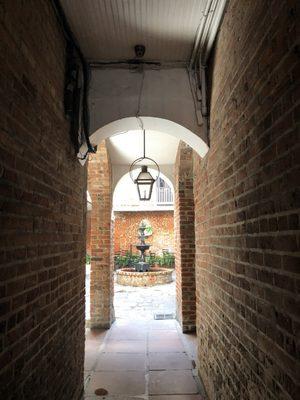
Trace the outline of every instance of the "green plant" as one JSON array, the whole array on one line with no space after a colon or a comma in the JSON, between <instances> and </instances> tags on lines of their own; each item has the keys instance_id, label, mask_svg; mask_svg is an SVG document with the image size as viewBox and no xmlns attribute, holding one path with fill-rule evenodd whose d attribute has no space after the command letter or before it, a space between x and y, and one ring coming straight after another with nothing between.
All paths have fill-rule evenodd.
<instances>
[{"instance_id":1,"label":"green plant","mask_svg":"<svg viewBox=\"0 0 300 400\"><path fill-rule=\"evenodd\" d=\"M157 256L153 253L145 256L145 260L152 268L156 263L161 267L173 268L175 263L175 256L171 253L164 252L162 256ZM126 253L122 255L118 253L114 256L115 269L127 267L135 267L136 263L140 262L140 255L136 254L131 254L130 252L126 252Z\"/></svg>"},{"instance_id":2,"label":"green plant","mask_svg":"<svg viewBox=\"0 0 300 400\"><path fill-rule=\"evenodd\" d=\"M164 261L163 256L156 256L155 262L161 267L164 265Z\"/></svg>"},{"instance_id":3,"label":"green plant","mask_svg":"<svg viewBox=\"0 0 300 400\"><path fill-rule=\"evenodd\" d=\"M175 258L173 254L171 253L164 252L162 256L158 256L150 257L150 265L157 264L161 267L164 267L173 268L175 264Z\"/></svg>"},{"instance_id":4,"label":"green plant","mask_svg":"<svg viewBox=\"0 0 300 400\"><path fill-rule=\"evenodd\" d=\"M145 232L146 236L151 236L153 234L153 230L151 226L150 225L146 227Z\"/></svg>"},{"instance_id":5,"label":"green plant","mask_svg":"<svg viewBox=\"0 0 300 400\"><path fill-rule=\"evenodd\" d=\"M169 268L173 268L175 264L175 257L172 253L164 252L163 255L163 261L164 265L168 267Z\"/></svg>"},{"instance_id":6,"label":"green plant","mask_svg":"<svg viewBox=\"0 0 300 400\"><path fill-rule=\"evenodd\" d=\"M139 255L135 254L131 254L130 252L126 252L124 255L118 254L120 253L115 254L114 259L114 261L115 269L127 267L132 267L139 261L140 257Z\"/></svg>"},{"instance_id":7,"label":"green plant","mask_svg":"<svg viewBox=\"0 0 300 400\"><path fill-rule=\"evenodd\" d=\"M86 264L91 264L91 256L88 254L86 254Z\"/></svg>"}]
</instances>

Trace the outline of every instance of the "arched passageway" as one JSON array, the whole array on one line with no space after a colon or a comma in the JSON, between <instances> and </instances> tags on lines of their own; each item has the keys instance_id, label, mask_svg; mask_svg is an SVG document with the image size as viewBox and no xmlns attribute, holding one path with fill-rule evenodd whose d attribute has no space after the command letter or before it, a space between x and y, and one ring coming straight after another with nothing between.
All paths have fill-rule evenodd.
<instances>
[{"instance_id":1,"label":"arched passageway","mask_svg":"<svg viewBox=\"0 0 300 400\"><path fill-rule=\"evenodd\" d=\"M127 172L119 181L114 189L112 213L113 225L112 245L113 251L115 281L114 288L114 310L116 319L150 321L158 315L167 315L174 318L176 310L175 305L175 260L174 251L175 247L174 236L174 189L172 183L162 172L154 185L150 201L140 201L135 186ZM122 268L132 268L139 259L140 253L136 246L139 242L139 227L142 222L146 224L146 244L150 246L146 253L146 260L153 271L162 268L168 268L170 272L166 275L160 275L152 279L146 274L137 273L134 278L122 273ZM149 172L155 177L155 171L150 168ZM157 278L157 282L151 281Z\"/></svg>"},{"instance_id":2,"label":"arched passageway","mask_svg":"<svg viewBox=\"0 0 300 400\"><path fill-rule=\"evenodd\" d=\"M207 152L208 148L205 142L191 131L171 121L164 120L160 118L144 117L131 117L112 123L98 130L91 136L91 140L94 145L100 143L98 152L91 157L88 173L89 191L92 197L94 207L91 214L91 236L98 240L91 240L91 316L90 325L99 327L109 326L114 319L113 302L113 278L112 241L113 234L111 221L108 221L111 216L113 198L112 193L117 189L116 182L120 175L124 174L124 167L128 170L129 166L111 165L105 142L108 138L124 134L132 129L141 131L141 127L149 132L149 141L151 141L151 133L162 137L170 135L179 139L182 143L186 141L196 149L198 154L203 156ZM175 183L175 205L179 209L175 211L177 227L176 250L176 268L178 280L176 295L177 303L177 318L184 331L190 331L195 329L195 291L194 254L191 254L191 250L194 246L193 203L187 201L182 193L193 195L191 184L193 177L192 168L180 165L183 161L183 157L179 153L175 172L175 165L171 166L173 170L167 179L170 184ZM107 248L99 259L99 254L102 250L98 247L100 243ZM192 148L186 144L190 150L189 157L190 162L192 158ZM190 219L183 220L184 212ZM102 182L99 186L95 181ZM185 229L181 226L186 226L189 230ZM182 148L178 148L180 153ZM97 217L93 218L96 213Z\"/></svg>"}]
</instances>

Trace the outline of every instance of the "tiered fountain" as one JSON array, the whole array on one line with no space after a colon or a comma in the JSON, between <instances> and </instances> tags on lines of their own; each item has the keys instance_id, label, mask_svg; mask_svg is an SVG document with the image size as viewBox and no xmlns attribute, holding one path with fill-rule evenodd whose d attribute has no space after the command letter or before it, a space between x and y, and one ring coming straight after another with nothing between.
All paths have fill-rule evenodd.
<instances>
[{"instance_id":1,"label":"tiered fountain","mask_svg":"<svg viewBox=\"0 0 300 400\"><path fill-rule=\"evenodd\" d=\"M145 243L145 230L147 226L143 220L138 229L139 233L140 243L135 246L141 252L140 261L136 263L134 267L130 267L122 268L116 271L116 282L121 285L132 286L151 286L159 284L164 284L172 282L172 270L165 268L152 268L146 261L145 257L145 253L151 246Z\"/></svg>"},{"instance_id":2,"label":"tiered fountain","mask_svg":"<svg viewBox=\"0 0 300 400\"><path fill-rule=\"evenodd\" d=\"M146 224L142 220L138 230L141 243L136 245L136 248L141 252L141 256L140 261L136 264L135 269L138 272L145 272L149 271L150 267L150 265L149 264L145 262L145 254L146 250L149 250L150 246L151 245L146 244L145 241L145 234Z\"/></svg>"}]
</instances>

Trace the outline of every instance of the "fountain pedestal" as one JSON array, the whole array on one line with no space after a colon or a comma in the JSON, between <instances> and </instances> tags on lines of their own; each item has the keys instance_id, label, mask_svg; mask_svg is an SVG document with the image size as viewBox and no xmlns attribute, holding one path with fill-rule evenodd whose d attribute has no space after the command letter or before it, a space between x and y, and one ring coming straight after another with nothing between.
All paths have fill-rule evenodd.
<instances>
[{"instance_id":1,"label":"fountain pedestal","mask_svg":"<svg viewBox=\"0 0 300 400\"><path fill-rule=\"evenodd\" d=\"M161 284L166 284L172 282L172 270L164 268L150 268L150 264L145 261L145 253L151 246L145 243L145 230L147 226L144 221L140 224L139 231L140 243L135 246L141 252L140 261L135 264L134 268L130 267L122 268L116 271L116 280L117 284L128 286L151 286Z\"/></svg>"},{"instance_id":2,"label":"fountain pedestal","mask_svg":"<svg viewBox=\"0 0 300 400\"><path fill-rule=\"evenodd\" d=\"M150 245L146 244L145 241L145 234L146 224L142 221L139 227L139 235L141 242L135 246L141 252L141 256L140 260L135 266L135 270L138 272L148 272L150 268L150 264L145 261L145 253L150 247Z\"/></svg>"}]
</instances>

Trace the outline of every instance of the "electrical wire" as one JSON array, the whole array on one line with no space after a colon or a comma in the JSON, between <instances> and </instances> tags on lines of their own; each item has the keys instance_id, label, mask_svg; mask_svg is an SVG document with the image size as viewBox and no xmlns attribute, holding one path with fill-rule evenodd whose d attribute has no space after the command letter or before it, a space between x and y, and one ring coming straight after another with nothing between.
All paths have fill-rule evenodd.
<instances>
[{"instance_id":1,"label":"electrical wire","mask_svg":"<svg viewBox=\"0 0 300 400\"><path fill-rule=\"evenodd\" d=\"M90 78L90 68L71 29L59 0L51 0L53 6L57 16L62 29L64 35L67 41L70 41L76 50L80 60L82 66L83 80L83 87L82 110L82 116L83 132L87 146L87 150L81 159L85 159L88 153L95 153L96 149L92 145L89 138L89 122L90 124L88 101L88 97Z\"/></svg>"},{"instance_id":2,"label":"electrical wire","mask_svg":"<svg viewBox=\"0 0 300 400\"><path fill-rule=\"evenodd\" d=\"M140 117L139 116L141 104L141 99L142 93L144 82L145 72L143 67L142 70L142 78L140 88L138 100L138 106L136 114L136 118Z\"/></svg>"}]
</instances>

